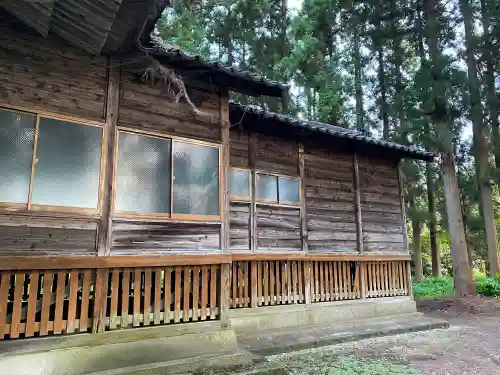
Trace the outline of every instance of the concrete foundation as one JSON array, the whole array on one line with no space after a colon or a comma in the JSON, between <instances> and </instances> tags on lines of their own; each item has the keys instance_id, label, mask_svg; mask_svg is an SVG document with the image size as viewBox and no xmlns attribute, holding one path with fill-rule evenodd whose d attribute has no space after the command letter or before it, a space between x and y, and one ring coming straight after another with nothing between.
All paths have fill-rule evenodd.
<instances>
[{"instance_id":1,"label":"concrete foundation","mask_svg":"<svg viewBox=\"0 0 500 375\"><path fill-rule=\"evenodd\" d=\"M222 329L219 321L121 330L99 334L81 334L0 342L0 374L19 375L75 375L90 374L94 375L115 374L177 374L189 371L195 372L211 367L235 368L252 366L256 354L294 349L294 341L301 347L310 347L333 342L341 338L348 341L350 336L354 341L361 335L371 335L399 333L399 330L424 329L432 328L428 321L421 321L413 327L411 322L417 320L415 302L407 297L317 303L305 305L278 306L231 310L230 329ZM374 318L387 317L385 321L376 323ZM301 329L300 338L293 335ZM331 329L327 335L325 329Z\"/></svg>"},{"instance_id":2,"label":"concrete foundation","mask_svg":"<svg viewBox=\"0 0 500 375\"><path fill-rule=\"evenodd\" d=\"M256 309L241 309L231 311L231 326L235 331L240 332L260 330L266 330L306 325L329 324L337 324L354 320L401 315L414 313L417 311L415 302L408 297L394 297L390 298L316 303L308 305L292 305L260 307Z\"/></svg>"}]
</instances>

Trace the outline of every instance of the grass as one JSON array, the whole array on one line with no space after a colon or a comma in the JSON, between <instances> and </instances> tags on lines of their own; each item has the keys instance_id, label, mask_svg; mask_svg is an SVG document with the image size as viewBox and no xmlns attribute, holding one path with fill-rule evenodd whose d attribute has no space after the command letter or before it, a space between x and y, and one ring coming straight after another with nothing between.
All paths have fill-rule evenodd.
<instances>
[{"instance_id":1,"label":"grass","mask_svg":"<svg viewBox=\"0 0 500 375\"><path fill-rule=\"evenodd\" d=\"M413 288L414 299L438 299L451 296L453 295L453 279L448 276L443 276L439 277L429 277L418 283L414 282ZM500 297L500 274L493 278L479 273L474 276L476 286L476 290L479 295L494 297Z\"/></svg>"}]
</instances>

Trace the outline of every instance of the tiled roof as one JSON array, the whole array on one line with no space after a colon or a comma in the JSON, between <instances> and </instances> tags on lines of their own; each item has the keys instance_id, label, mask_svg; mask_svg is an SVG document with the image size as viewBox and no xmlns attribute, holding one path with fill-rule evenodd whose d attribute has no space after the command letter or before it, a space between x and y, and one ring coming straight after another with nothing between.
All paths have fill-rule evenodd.
<instances>
[{"instance_id":1,"label":"tiled roof","mask_svg":"<svg viewBox=\"0 0 500 375\"><path fill-rule=\"evenodd\" d=\"M421 149L415 146L407 146L377 138L365 133L356 130L348 129L328 124L318 122L299 119L291 116L271 112L267 112L255 106L245 106L235 103L230 103L230 111L236 112L240 115L247 114L251 114L260 116L265 119L278 121L289 125L328 135L339 138L345 138L355 141L382 147L394 150L400 153L413 158L430 161L434 158L434 154Z\"/></svg>"},{"instance_id":2,"label":"tiled roof","mask_svg":"<svg viewBox=\"0 0 500 375\"><path fill-rule=\"evenodd\" d=\"M237 68L233 66L227 66L215 61L208 61L198 54L188 53L177 46L165 43L159 37L151 36L151 40L152 48L148 48L149 53L169 64L182 70L208 74L220 79L225 79L230 88L236 91L243 92L248 92L257 95L263 95L281 97L282 93L288 88L288 85L275 81L267 79L261 75L248 72Z\"/></svg>"}]
</instances>

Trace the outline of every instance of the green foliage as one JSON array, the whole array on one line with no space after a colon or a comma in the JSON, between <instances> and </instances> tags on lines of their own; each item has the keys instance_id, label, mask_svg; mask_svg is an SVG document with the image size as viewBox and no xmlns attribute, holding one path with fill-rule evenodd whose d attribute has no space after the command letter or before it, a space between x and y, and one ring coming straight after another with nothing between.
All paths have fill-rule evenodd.
<instances>
[{"instance_id":1,"label":"green foliage","mask_svg":"<svg viewBox=\"0 0 500 375\"><path fill-rule=\"evenodd\" d=\"M452 296L453 294L453 279L448 276L443 276L439 277L430 277L426 278L421 282L419 283L413 282L413 293L415 299L437 299ZM489 277L482 273L476 273L475 278L476 292L480 295L488 297L500 297L500 274L493 278Z\"/></svg>"},{"instance_id":2,"label":"green foliage","mask_svg":"<svg viewBox=\"0 0 500 375\"><path fill-rule=\"evenodd\" d=\"M453 295L453 279L448 276L442 276L440 277L431 277L425 278L422 282L413 284L413 293L415 299L430 299L428 298L436 299L445 297Z\"/></svg>"},{"instance_id":3,"label":"green foliage","mask_svg":"<svg viewBox=\"0 0 500 375\"><path fill-rule=\"evenodd\" d=\"M478 294L485 296L496 297L500 297L500 275L496 275L495 278L484 276L486 275L476 276L476 289Z\"/></svg>"}]
</instances>

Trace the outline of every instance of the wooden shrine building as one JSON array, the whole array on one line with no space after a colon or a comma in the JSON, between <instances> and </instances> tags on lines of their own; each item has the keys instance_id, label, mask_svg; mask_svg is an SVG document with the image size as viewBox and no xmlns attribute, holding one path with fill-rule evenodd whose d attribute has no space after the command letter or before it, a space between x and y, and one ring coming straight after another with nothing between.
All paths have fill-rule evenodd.
<instances>
[{"instance_id":1,"label":"wooden shrine building","mask_svg":"<svg viewBox=\"0 0 500 375\"><path fill-rule=\"evenodd\" d=\"M431 160L432 154L374 138L364 133L266 112L228 102L228 91L280 97L287 86L203 59L162 43L150 35L165 3L151 0L91 1L56 0L43 2L1 2L0 9L0 334L0 351L34 345L45 336L86 337L96 333L148 326L164 326L225 330L256 329L274 325L306 324L414 312L399 161L404 157Z\"/></svg>"}]
</instances>

